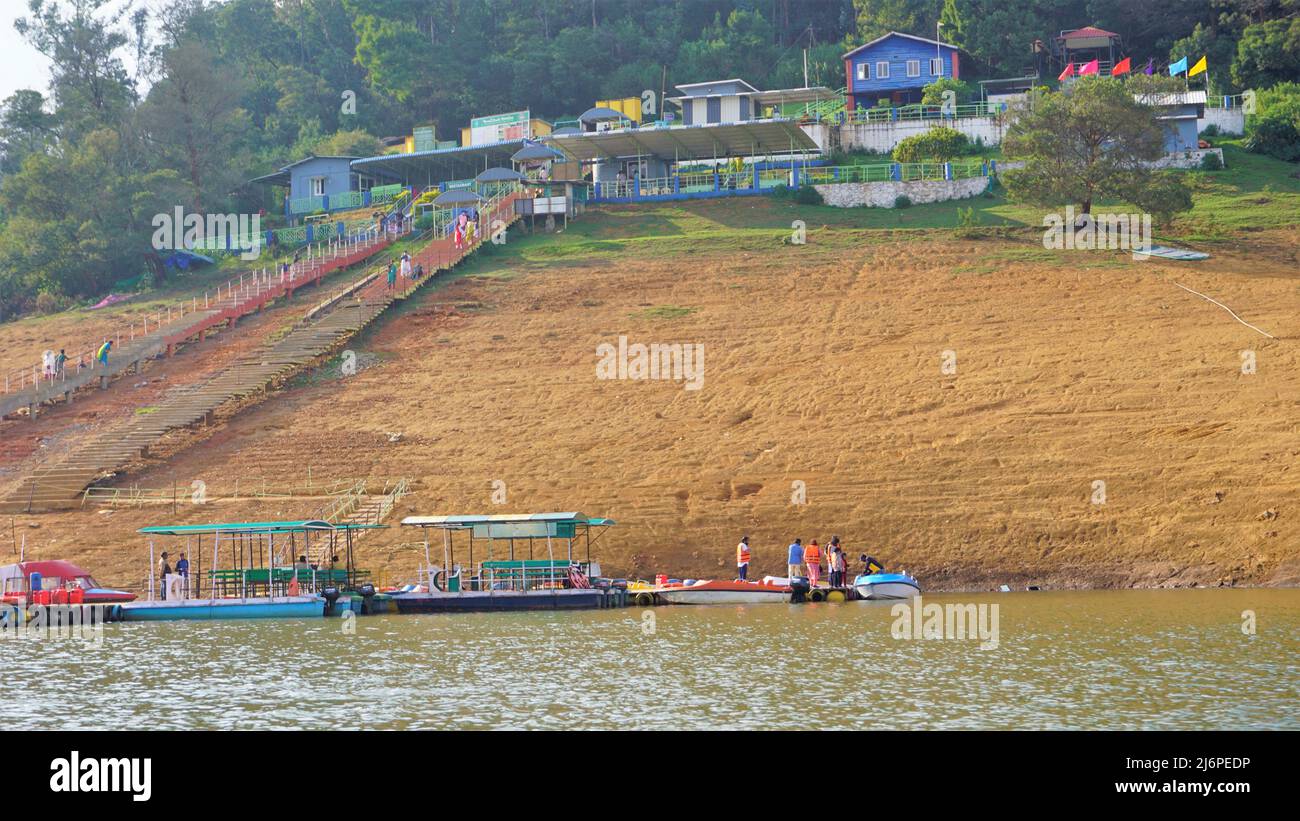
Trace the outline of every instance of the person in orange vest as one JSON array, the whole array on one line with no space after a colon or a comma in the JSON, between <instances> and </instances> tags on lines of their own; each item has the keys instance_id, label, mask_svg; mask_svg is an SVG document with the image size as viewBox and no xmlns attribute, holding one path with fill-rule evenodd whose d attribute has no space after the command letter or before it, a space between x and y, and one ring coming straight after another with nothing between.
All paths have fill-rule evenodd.
<instances>
[{"instance_id":1,"label":"person in orange vest","mask_svg":"<svg viewBox=\"0 0 1300 821\"><path fill-rule=\"evenodd\" d=\"M813 539L806 547L804 551L804 560L808 569L808 578L811 587L817 587L820 576L820 549L817 542Z\"/></svg>"},{"instance_id":2,"label":"person in orange vest","mask_svg":"<svg viewBox=\"0 0 1300 821\"><path fill-rule=\"evenodd\" d=\"M738 579L744 582L747 578L747 571L751 556L749 542L749 535L744 535L737 547L737 557Z\"/></svg>"}]
</instances>

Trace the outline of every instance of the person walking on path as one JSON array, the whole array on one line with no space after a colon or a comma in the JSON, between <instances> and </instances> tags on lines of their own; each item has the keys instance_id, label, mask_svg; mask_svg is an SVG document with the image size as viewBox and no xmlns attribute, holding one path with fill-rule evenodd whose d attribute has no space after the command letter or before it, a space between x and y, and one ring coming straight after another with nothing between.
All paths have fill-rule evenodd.
<instances>
[{"instance_id":1,"label":"person walking on path","mask_svg":"<svg viewBox=\"0 0 1300 821\"><path fill-rule=\"evenodd\" d=\"M65 370L66 364L68 358L64 349L60 349L59 353L55 360L55 379L63 378Z\"/></svg>"},{"instance_id":2,"label":"person walking on path","mask_svg":"<svg viewBox=\"0 0 1300 821\"><path fill-rule=\"evenodd\" d=\"M744 535L737 547L737 557L738 579L742 581L747 580L747 572L750 561L751 555L749 543L749 535Z\"/></svg>"},{"instance_id":3,"label":"person walking on path","mask_svg":"<svg viewBox=\"0 0 1300 821\"><path fill-rule=\"evenodd\" d=\"M815 539L807 545L804 551L804 558L807 568L807 575L809 580L810 586L814 588L818 585L820 578L820 562L821 558L819 546Z\"/></svg>"},{"instance_id":4,"label":"person walking on path","mask_svg":"<svg viewBox=\"0 0 1300 821\"><path fill-rule=\"evenodd\" d=\"M97 351L96 358L101 364L103 366L107 367L108 363L108 357L112 347L112 340L106 340Z\"/></svg>"},{"instance_id":5,"label":"person walking on path","mask_svg":"<svg viewBox=\"0 0 1300 821\"><path fill-rule=\"evenodd\" d=\"M387 286L390 291L395 288L397 273L397 263L393 261L388 265L387 276Z\"/></svg>"},{"instance_id":6,"label":"person walking on path","mask_svg":"<svg viewBox=\"0 0 1300 821\"><path fill-rule=\"evenodd\" d=\"M403 277L411 278L412 269L410 256L408 252L404 252L401 258L401 273Z\"/></svg>"},{"instance_id":7,"label":"person walking on path","mask_svg":"<svg viewBox=\"0 0 1300 821\"><path fill-rule=\"evenodd\" d=\"M802 574L802 564L804 560L804 549L800 538L796 538L788 549L788 574L791 581Z\"/></svg>"}]
</instances>

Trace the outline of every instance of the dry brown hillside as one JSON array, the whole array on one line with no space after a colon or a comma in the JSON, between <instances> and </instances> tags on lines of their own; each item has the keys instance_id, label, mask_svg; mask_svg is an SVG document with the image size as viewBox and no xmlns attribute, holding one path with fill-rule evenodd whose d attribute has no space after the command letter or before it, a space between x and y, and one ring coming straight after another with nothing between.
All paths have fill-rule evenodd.
<instances>
[{"instance_id":1,"label":"dry brown hillside","mask_svg":"<svg viewBox=\"0 0 1300 821\"><path fill-rule=\"evenodd\" d=\"M473 264L466 276L423 295L357 343L360 371L349 378L330 367L192 442L120 481L158 487L240 477L288 483L311 469L315 477L411 477L415 488L397 514L576 510L617 519L598 551L607 574L730 575L736 541L749 532L759 572L779 571L789 539L842 537L854 557L865 551L919 576L932 590L1014 584L1085 586L1282 583L1296 579L1300 542L1300 297L1295 231L1257 235L1249 249L1219 248L1205 263L1137 262L1117 253L1045 252L1034 233L1002 239L954 239L951 233L812 228L808 246L783 245L775 232L722 224L701 207L671 218L612 212L591 215L567 237L536 237ZM131 532L144 523L305 515L314 504L236 505L63 513L17 518L17 528L42 555L82 558L104 577L126 580L143 576L143 542ZM624 335L633 343L701 343L706 353L703 386L689 391L681 382L597 380L598 346ZM393 546L416 535L396 527L366 540L367 563L400 576L415 570L416 554ZM1174 283L1211 295L1279 339L1268 340ZM505 481L508 504L490 504L493 480ZM1243 374L1243 351L1253 351L1258 372ZM943 351L955 354L956 374L942 373Z\"/></svg>"}]
</instances>

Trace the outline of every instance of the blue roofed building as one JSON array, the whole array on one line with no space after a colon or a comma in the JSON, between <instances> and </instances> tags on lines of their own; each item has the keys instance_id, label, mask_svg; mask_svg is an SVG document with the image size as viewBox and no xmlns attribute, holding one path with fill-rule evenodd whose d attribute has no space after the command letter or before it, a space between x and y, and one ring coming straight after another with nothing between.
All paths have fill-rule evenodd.
<instances>
[{"instance_id":1,"label":"blue roofed building","mask_svg":"<svg viewBox=\"0 0 1300 821\"><path fill-rule=\"evenodd\" d=\"M892 106L920 102L924 86L943 78L960 79L959 49L955 46L935 40L897 32L891 32L843 54L846 74L846 106L849 111L876 106L879 100L888 99Z\"/></svg>"}]
</instances>

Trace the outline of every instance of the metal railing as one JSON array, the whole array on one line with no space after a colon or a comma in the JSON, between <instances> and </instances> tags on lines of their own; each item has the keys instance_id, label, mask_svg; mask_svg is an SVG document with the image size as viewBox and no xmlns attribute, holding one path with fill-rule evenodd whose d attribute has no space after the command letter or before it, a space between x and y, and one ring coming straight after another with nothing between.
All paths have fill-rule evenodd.
<instances>
[{"instance_id":1,"label":"metal railing","mask_svg":"<svg viewBox=\"0 0 1300 821\"><path fill-rule=\"evenodd\" d=\"M205 291L201 306L196 296L167 306L111 331L89 347L76 349L68 355L61 369L53 362L21 367L4 373L0 390L2 394L34 390L43 385L67 381L70 370L74 375L104 367L96 355L105 342L113 341L108 356L113 359L132 356L122 345L173 331L172 325L185 317L201 312L237 309L240 305L259 300L268 292L297 281L312 279L319 269L332 260L371 247L382 239L378 232L370 229L349 236L335 237L305 246L305 255L297 261L282 264L278 269L267 267L243 273L210 291Z\"/></svg>"},{"instance_id":2,"label":"metal railing","mask_svg":"<svg viewBox=\"0 0 1300 821\"><path fill-rule=\"evenodd\" d=\"M915 104L896 107L858 108L851 112L846 112L846 122L859 123L879 123L899 121L912 121L934 119L959 119L963 118L997 116L1005 113L1009 109L1005 103L991 103L981 102L954 106L946 111L942 105Z\"/></svg>"}]
</instances>

